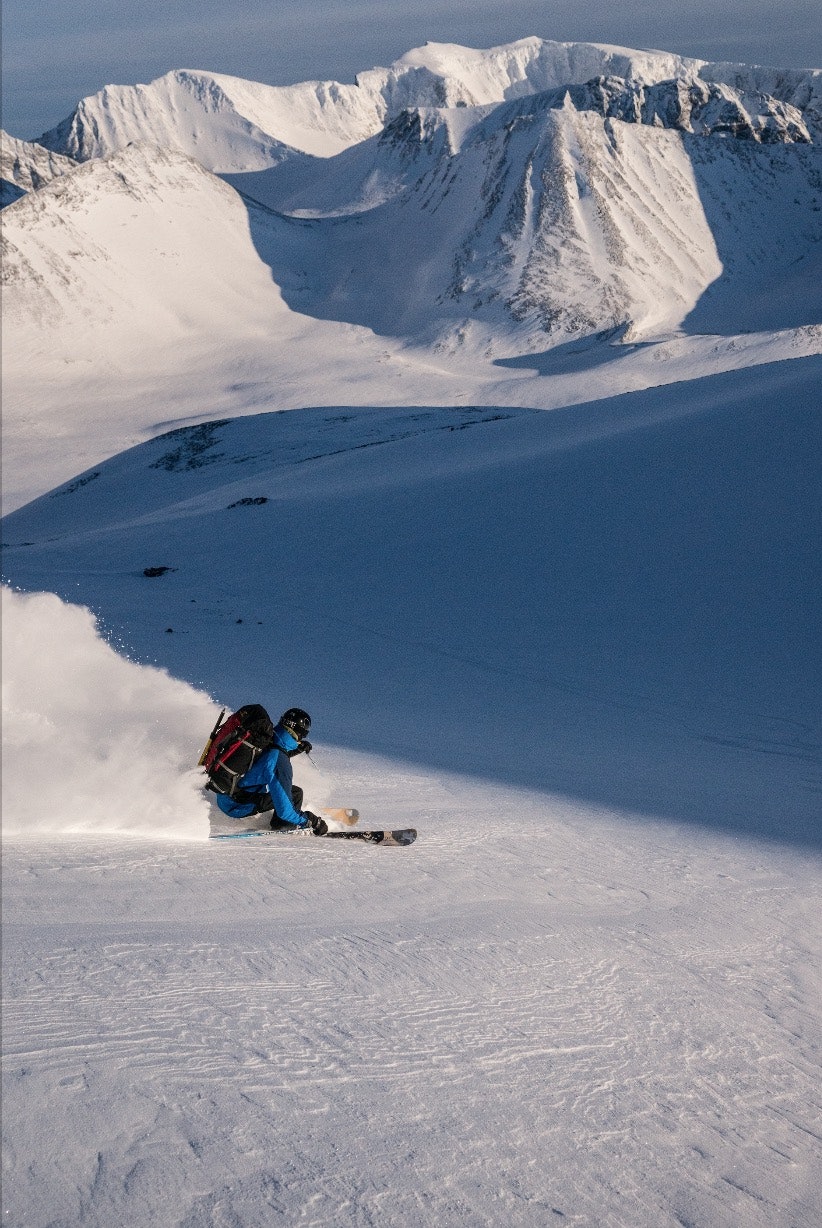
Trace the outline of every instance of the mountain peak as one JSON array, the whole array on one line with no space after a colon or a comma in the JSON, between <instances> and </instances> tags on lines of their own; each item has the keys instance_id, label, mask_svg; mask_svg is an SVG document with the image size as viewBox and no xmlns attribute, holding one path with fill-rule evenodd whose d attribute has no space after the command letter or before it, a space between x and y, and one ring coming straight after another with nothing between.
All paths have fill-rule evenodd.
<instances>
[{"instance_id":1,"label":"mountain peak","mask_svg":"<svg viewBox=\"0 0 822 1228\"><path fill-rule=\"evenodd\" d=\"M485 50L433 42L409 51L387 68L373 68L358 74L353 85L311 80L290 86L272 86L203 70L176 69L146 85L110 86L81 101L70 116L40 139L43 147L81 161L108 155L134 141L145 140L190 154L211 170L223 173L258 171L302 156L329 158L377 133L407 108L466 108L489 106L550 91L618 78L637 94L673 81L683 83L667 93L697 91L699 106L730 113L723 121L710 116L706 128L766 140L809 140L822 133L822 71L803 72L707 62L670 53L591 43L568 43L529 37ZM671 102L656 108L652 122L667 123Z\"/></svg>"}]
</instances>

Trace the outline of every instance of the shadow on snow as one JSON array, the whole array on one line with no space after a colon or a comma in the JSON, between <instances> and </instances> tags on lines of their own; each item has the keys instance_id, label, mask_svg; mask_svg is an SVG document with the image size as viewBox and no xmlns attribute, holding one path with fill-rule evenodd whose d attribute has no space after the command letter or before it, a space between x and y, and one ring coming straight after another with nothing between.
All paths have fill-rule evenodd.
<instances>
[{"instance_id":1,"label":"shadow on snow","mask_svg":"<svg viewBox=\"0 0 822 1228\"><path fill-rule=\"evenodd\" d=\"M158 662L232 706L257 699L274 709L296 702L313 712L317 739L414 763L421 768L573 797L597 806L819 847L822 638L820 358L807 358L668 386L548 413L518 411L317 409L265 415L194 428L202 469L158 470L158 457L171 443L156 439L98 467L99 478L38 500L5 519L4 538L36 544L6 552L6 578L23 589L47 588L91 606L139 660ZM107 515L153 484L162 513L106 530ZM82 508L99 498L98 531L82 533ZM363 414L386 434L363 445ZM504 830L516 819L516 802L498 816ZM147 580L143 568L161 562L171 570ZM197 493L210 500L199 513L190 501Z\"/></svg>"}]
</instances>

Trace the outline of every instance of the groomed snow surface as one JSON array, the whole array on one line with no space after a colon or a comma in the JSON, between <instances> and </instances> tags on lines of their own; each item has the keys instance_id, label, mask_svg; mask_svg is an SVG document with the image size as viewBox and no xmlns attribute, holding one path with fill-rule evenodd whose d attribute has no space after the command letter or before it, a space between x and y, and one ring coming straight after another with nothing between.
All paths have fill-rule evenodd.
<instances>
[{"instance_id":1,"label":"groomed snow surface","mask_svg":"<svg viewBox=\"0 0 822 1228\"><path fill-rule=\"evenodd\" d=\"M256 840L202 843L72 837L7 844L5 855L5 1146L5 1222L28 1225L359 1225L606 1225L812 1228L819 1221L818 866L794 852L706 833L695 843L685 831L443 773L429 774L369 756L322 752L343 800L357 799L366 813L418 824L422 834L413 848L384 850L286 838L275 848Z\"/></svg>"}]
</instances>

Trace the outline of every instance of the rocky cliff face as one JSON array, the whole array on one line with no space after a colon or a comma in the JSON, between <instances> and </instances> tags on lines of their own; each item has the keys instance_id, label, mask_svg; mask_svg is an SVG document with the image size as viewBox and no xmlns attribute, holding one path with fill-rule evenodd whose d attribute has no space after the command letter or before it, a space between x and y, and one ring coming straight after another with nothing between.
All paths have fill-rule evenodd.
<instances>
[{"instance_id":1,"label":"rocky cliff face","mask_svg":"<svg viewBox=\"0 0 822 1228\"><path fill-rule=\"evenodd\" d=\"M71 171L76 165L74 160L31 142L21 141L2 131L0 135L0 206L6 206L29 192L41 188L55 177Z\"/></svg>"}]
</instances>

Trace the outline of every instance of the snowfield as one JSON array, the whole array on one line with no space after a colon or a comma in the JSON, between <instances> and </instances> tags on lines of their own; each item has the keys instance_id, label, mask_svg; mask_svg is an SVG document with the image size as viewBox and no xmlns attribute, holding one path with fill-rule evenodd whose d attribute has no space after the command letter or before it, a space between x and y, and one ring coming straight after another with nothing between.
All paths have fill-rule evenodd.
<instances>
[{"instance_id":1,"label":"snowfield","mask_svg":"<svg viewBox=\"0 0 822 1228\"><path fill-rule=\"evenodd\" d=\"M624 48L527 40L486 51L430 43L348 86L312 82L282 89L186 70L144 86L109 86L36 144L3 140L4 255L3 782L3 1222L24 1228L156 1228L390 1228L817 1228L822 1219L820 803L822 796L822 447L820 74L716 64ZM294 760L308 808L358 807L361 827L417 827L418 841L402 850L295 835L213 842L208 835L238 829L210 801L195 763L219 711L248 702L310 710L314 755Z\"/></svg>"},{"instance_id":2,"label":"snowfield","mask_svg":"<svg viewBox=\"0 0 822 1228\"><path fill-rule=\"evenodd\" d=\"M299 836L208 844L209 819L177 755L193 764L215 710L206 697L90 642L88 619L51 598L11 596L11 635L59 644L61 669L36 658L39 687L11 676L9 729L48 729L60 747L60 800L39 783L40 743L14 746L5 775L13 817L5 853L7 1207L27 1223L392 1224L790 1225L812 1228L819 1214L819 722L818 415L810 408L821 360L804 360L549 414L475 409L304 411L177 430L92 471L5 519L7 573L26 590L45 585L92 605L136 661L157 660L225 702L307 703L315 718L316 766L296 760L309 805L358 805L365 826L417 826L421 835L409 850L350 847ZM158 795L177 771L177 831ZM92 803L78 752L98 763ZM154 748L165 740L175 759L160 769ZM140 726L130 771L120 766ZM155 839L142 835L161 805Z\"/></svg>"},{"instance_id":3,"label":"snowfield","mask_svg":"<svg viewBox=\"0 0 822 1228\"><path fill-rule=\"evenodd\" d=\"M32 1224L329 1225L679 1225L813 1227L819 1214L818 865L793 850L617 816L544 796L327 749L321 759L345 799L422 828L418 842L406 851L309 843L260 848L261 841L192 844L84 837L9 841L5 853L5 1206L8 1222Z\"/></svg>"}]
</instances>

